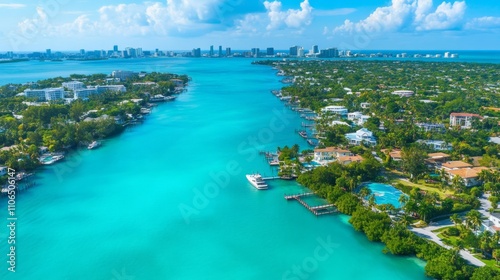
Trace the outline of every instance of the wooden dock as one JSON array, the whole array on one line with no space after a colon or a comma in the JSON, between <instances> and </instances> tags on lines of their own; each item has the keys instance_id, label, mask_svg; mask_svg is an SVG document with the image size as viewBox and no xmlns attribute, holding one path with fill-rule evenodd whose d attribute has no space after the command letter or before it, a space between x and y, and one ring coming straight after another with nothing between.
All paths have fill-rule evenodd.
<instances>
[{"instance_id":1,"label":"wooden dock","mask_svg":"<svg viewBox=\"0 0 500 280\"><path fill-rule=\"evenodd\" d=\"M314 192L304 193L292 195L287 195L285 194L284 198L287 200L296 200L316 216L319 216L329 214L336 213L339 211L335 208L335 204L329 204L317 206L310 206L301 198L314 195Z\"/></svg>"},{"instance_id":2,"label":"wooden dock","mask_svg":"<svg viewBox=\"0 0 500 280\"><path fill-rule=\"evenodd\" d=\"M281 178L279 177L263 177L262 179L266 181L269 180L276 180Z\"/></svg>"}]
</instances>

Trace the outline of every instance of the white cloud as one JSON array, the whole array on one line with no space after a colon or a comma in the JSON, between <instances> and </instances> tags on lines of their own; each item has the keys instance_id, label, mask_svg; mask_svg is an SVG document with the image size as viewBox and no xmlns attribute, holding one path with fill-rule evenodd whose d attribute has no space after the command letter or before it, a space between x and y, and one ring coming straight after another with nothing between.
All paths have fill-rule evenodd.
<instances>
[{"instance_id":1,"label":"white cloud","mask_svg":"<svg viewBox=\"0 0 500 280\"><path fill-rule=\"evenodd\" d=\"M466 29L475 30L483 30L500 29L500 17L495 17L487 16L485 17L475 18L466 24Z\"/></svg>"},{"instance_id":2,"label":"white cloud","mask_svg":"<svg viewBox=\"0 0 500 280\"><path fill-rule=\"evenodd\" d=\"M385 32L409 30L444 30L455 29L463 26L463 19L465 14L466 6L465 1L457 1L452 4L448 2L442 2L433 12L433 0L392 0L392 5L378 8L365 19L358 22L353 22L347 19L343 25L339 26L334 29L334 33L373 32Z\"/></svg>"},{"instance_id":3,"label":"white cloud","mask_svg":"<svg viewBox=\"0 0 500 280\"><path fill-rule=\"evenodd\" d=\"M25 8L26 6L25 4L21 4L7 3L0 3L0 8L17 9Z\"/></svg>"},{"instance_id":4,"label":"white cloud","mask_svg":"<svg viewBox=\"0 0 500 280\"><path fill-rule=\"evenodd\" d=\"M460 2L454 2L453 4L445 2L438 6L435 12L427 14L422 20L418 22L417 30L440 30L453 29L462 26L466 8L466 5L464 1Z\"/></svg>"},{"instance_id":5,"label":"white cloud","mask_svg":"<svg viewBox=\"0 0 500 280\"><path fill-rule=\"evenodd\" d=\"M316 16L333 16L346 15L351 14L357 11L357 9L353 8L339 8L341 9L323 10L313 9L313 15Z\"/></svg>"},{"instance_id":6,"label":"white cloud","mask_svg":"<svg viewBox=\"0 0 500 280\"><path fill-rule=\"evenodd\" d=\"M313 9L308 0L304 0L304 1L300 3L300 9L290 9L286 11L282 11L282 5L280 1L272 1L274 2L265 1L264 5L266 9L269 20L269 24L267 26L268 30L278 29L282 27L296 28L300 28L310 24L312 20L312 11Z\"/></svg>"}]
</instances>

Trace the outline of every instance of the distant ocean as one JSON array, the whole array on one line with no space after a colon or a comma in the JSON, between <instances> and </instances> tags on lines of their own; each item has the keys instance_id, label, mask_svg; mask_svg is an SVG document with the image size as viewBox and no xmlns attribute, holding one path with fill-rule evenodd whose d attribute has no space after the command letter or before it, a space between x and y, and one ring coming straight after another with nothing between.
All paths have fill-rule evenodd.
<instances>
[{"instance_id":1,"label":"distant ocean","mask_svg":"<svg viewBox=\"0 0 500 280\"><path fill-rule=\"evenodd\" d=\"M277 147L299 143L303 149L309 146L295 131L301 124L301 117L284 106L270 91L283 87L272 68L250 64L252 59L222 59L157 58L79 62L75 61L51 62L32 61L0 65L0 84L19 83L72 74L109 73L114 70L153 71L186 74L193 78L188 88L176 101L158 106L142 125L130 128L117 138L106 140L101 148L90 151L84 149L68 156L63 162L41 169L36 176L37 186L19 195L17 199L17 273L7 272L7 228L0 230L1 279L300 279L424 279L424 262L415 258L395 257L382 253L383 245L369 242L364 235L353 230L346 216L336 215L317 218L296 202L286 202L283 194L304 191L296 182L271 181L269 191L258 191L247 182L245 174L259 171L265 176L276 175L258 151L275 151ZM460 62L499 62L499 52L460 53ZM0 216L6 224L7 210L6 199L0 200Z\"/></svg>"}]
</instances>

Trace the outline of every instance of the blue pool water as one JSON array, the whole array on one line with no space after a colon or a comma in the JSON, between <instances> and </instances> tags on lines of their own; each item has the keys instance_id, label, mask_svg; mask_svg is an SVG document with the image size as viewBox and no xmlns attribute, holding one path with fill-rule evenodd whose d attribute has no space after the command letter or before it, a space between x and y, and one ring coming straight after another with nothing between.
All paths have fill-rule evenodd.
<instances>
[{"instance_id":1,"label":"blue pool water","mask_svg":"<svg viewBox=\"0 0 500 280\"><path fill-rule=\"evenodd\" d=\"M370 183L366 185L372 192L372 194L374 194L376 199L376 203L380 205L383 204L391 204L398 208L401 206L399 202L400 195L404 193L390 185L386 184L378 183Z\"/></svg>"}]
</instances>

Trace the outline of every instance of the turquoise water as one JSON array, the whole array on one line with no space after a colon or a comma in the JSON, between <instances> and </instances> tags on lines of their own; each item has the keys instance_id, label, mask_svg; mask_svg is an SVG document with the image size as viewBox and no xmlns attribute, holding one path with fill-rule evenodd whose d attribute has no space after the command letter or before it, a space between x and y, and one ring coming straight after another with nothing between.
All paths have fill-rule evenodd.
<instances>
[{"instance_id":1,"label":"turquoise water","mask_svg":"<svg viewBox=\"0 0 500 280\"><path fill-rule=\"evenodd\" d=\"M398 208L401 206L399 200L400 197L403 193L399 190L390 185L386 184L376 183L370 183L366 186L373 192L371 193L375 195L375 200L377 204L391 204Z\"/></svg>"},{"instance_id":2,"label":"turquoise water","mask_svg":"<svg viewBox=\"0 0 500 280\"><path fill-rule=\"evenodd\" d=\"M265 177L277 174L257 151L275 151L277 146L299 144L305 148L308 144L294 131L300 127L301 120L297 114L289 112L269 91L282 86L271 68L250 65L250 60L207 59L203 60L177 59L145 59L86 62L67 62L54 64L47 62L29 62L30 66L3 64L0 69L0 83L23 82L51 76L68 75L73 72L84 73L109 72L116 69L172 72L189 74L192 78L188 91L172 102L157 106L142 125L132 127L119 136L109 140L99 149L90 151L85 148L76 153L67 155L64 161L43 168L36 176L37 185L17 197L17 273L9 273L5 262L7 252L7 230L0 230L2 263L0 279L303 279L424 279L424 263L414 258L401 258L383 254L382 245L368 241L364 235L353 230L346 216L336 215L317 218L298 203L284 200L283 194L304 191L301 186L289 181L269 181L270 190L258 191L247 182L245 174L258 171ZM6 221L7 210L6 200L0 200L0 218Z\"/></svg>"}]
</instances>

